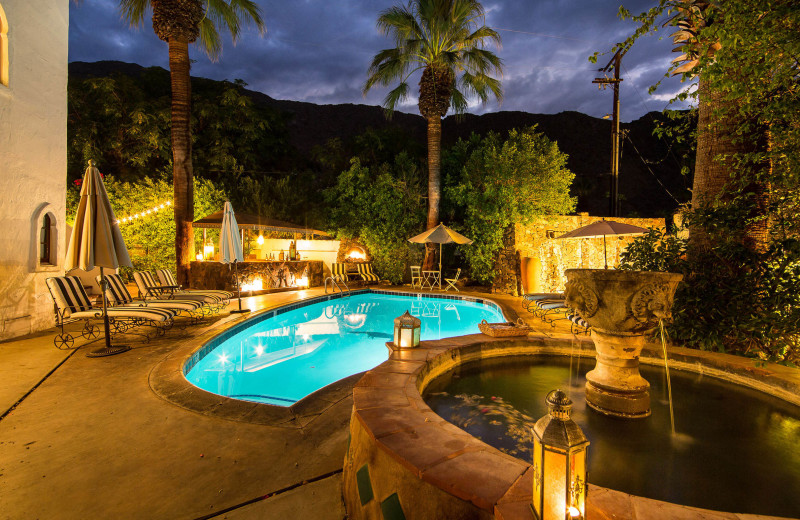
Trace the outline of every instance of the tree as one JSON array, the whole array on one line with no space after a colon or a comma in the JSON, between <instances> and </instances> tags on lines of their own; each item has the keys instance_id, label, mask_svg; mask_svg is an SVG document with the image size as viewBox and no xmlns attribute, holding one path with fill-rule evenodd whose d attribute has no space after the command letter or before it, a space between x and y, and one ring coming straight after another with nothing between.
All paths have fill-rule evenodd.
<instances>
[{"instance_id":1,"label":"tree","mask_svg":"<svg viewBox=\"0 0 800 520\"><path fill-rule=\"evenodd\" d=\"M468 108L468 95L475 95L485 104L491 93L497 100L502 101L501 83L492 74L502 75L502 60L484 47L487 42L495 42L499 47L501 39L496 31L484 25L484 8L476 0L411 0L403 7L394 6L382 12L377 21L378 30L394 39L396 47L382 50L375 55L368 71L368 78L363 89L364 95L375 85L387 86L399 79L399 85L387 93L384 103L388 116L410 93L408 80L416 71L423 70L419 85L419 111L427 122L428 164L428 202L427 229L439 224L439 206L441 195L441 121L451 106L457 114L463 114ZM432 255L426 255L426 266L433 265Z\"/></svg>"},{"instance_id":2,"label":"tree","mask_svg":"<svg viewBox=\"0 0 800 520\"><path fill-rule=\"evenodd\" d=\"M793 0L778 0L766 3L755 0L660 0L654 8L635 16L622 7L621 17L636 20L641 26L621 46L628 47L643 35L657 30L660 17L666 14L672 17L665 25L678 26L673 39L683 53L675 59L670 73L679 74L699 87L693 91L687 88L678 98L696 97L698 113L698 137L692 207L694 211L710 211L732 205L743 209L743 242L754 250L763 252L769 239L769 224L774 216L788 213L776 207L787 203L788 197L770 197L771 192L780 193L797 182L800 123L798 68L800 13ZM705 242L706 231L695 228L692 243Z\"/></svg>"},{"instance_id":3,"label":"tree","mask_svg":"<svg viewBox=\"0 0 800 520\"><path fill-rule=\"evenodd\" d=\"M225 25L235 42L240 32L240 20L252 21L262 32L264 27L258 6L251 0L137 0L119 0L122 17L133 26L142 26L147 8L152 8L152 25L157 36L168 44L172 96L171 109L171 137L174 197L176 268L179 283L188 285L188 267L193 255L192 233L192 223L194 219L192 154L190 121L191 111L190 66L188 45L200 38L201 46L214 61L220 56L222 48L218 27Z\"/></svg>"},{"instance_id":4,"label":"tree","mask_svg":"<svg viewBox=\"0 0 800 520\"><path fill-rule=\"evenodd\" d=\"M502 140L499 134L491 132L482 139L473 133L468 141L460 140L449 150L445 160L448 171L448 177L459 179L455 185L446 189L447 196L458 206L457 211L463 215L463 231L474 243L462 248L470 269L470 278L483 283L490 283L494 278L494 268L498 253L503 245L503 236L507 229L518 223L528 223L536 216L547 214L566 214L575 210L576 199L568 194L575 175L566 167L567 155L560 151L557 145L534 127L510 131L506 140Z\"/></svg>"}]
</instances>

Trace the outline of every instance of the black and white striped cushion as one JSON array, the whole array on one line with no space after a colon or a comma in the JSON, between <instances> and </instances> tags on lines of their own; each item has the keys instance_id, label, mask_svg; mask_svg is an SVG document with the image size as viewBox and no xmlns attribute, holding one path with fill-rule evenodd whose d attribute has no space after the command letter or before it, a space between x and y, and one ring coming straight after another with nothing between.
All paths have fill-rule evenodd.
<instances>
[{"instance_id":1,"label":"black and white striped cushion","mask_svg":"<svg viewBox=\"0 0 800 520\"><path fill-rule=\"evenodd\" d=\"M50 288L56 301L56 305L64 312L64 317L68 317L73 313L84 311L92 309L92 305L87 294L80 281L77 277L68 276L58 277L48 278L46 282Z\"/></svg>"},{"instance_id":2,"label":"black and white striped cushion","mask_svg":"<svg viewBox=\"0 0 800 520\"><path fill-rule=\"evenodd\" d=\"M108 284L106 291L106 296L112 305L123 305L133 302L133 298L122 280L121 276L118 274L110 274L105 276L105 279ZM99 276L95 279L100 283L101 277Z\"/></svg>"},{"instance_id":3,"label":"black and white striped cushion","mask_svg":"<svg viewBox=\"0 0 800 520\"><path fill-rule=\"evenodd\" d=\"M217 290L206 290L180 289L175 293L183 297L186 293L196 294L200 294L214 298L219 301L229 299L233 297L233 294L227 291ZM162 285L179 287L175 278L172 274L172 272L166 269L160 269L156 271Z\"/></svg>"}]
</instances>

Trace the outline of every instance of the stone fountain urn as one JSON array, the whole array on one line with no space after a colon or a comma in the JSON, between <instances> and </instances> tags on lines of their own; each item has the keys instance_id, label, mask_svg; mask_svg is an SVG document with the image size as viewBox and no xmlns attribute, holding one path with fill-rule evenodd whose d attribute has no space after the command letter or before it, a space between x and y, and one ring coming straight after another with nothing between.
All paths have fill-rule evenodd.
<instances>
[{"instance_id":1,"label":"stone fountain urn","mask_svg":"<svg viewBox=\"0 0 800 520\"><path fill-rule=\"evenodd\" d=\"M642 418L650 415L649 383L639 374L639 357L645 342L646 334L658 326L659 320L669 320L675 291L683 275L672 273L599 269L569 269L565 271L567 281L565 292L566 304L591 325L591 334L596 350L596 367L586 374L586 401L590 407L603 414L626 418Z\"/></svg>"}]
</instances>

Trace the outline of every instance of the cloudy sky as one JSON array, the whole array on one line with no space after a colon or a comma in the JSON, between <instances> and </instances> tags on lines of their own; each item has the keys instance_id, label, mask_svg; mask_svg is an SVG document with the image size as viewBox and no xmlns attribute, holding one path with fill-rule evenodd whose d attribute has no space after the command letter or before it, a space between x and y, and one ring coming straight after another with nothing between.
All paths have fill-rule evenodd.
<instances>
[{"instance_id":1,"label":"cloudy sky","mask_svg":"<svg viewBox=\"0 0 800 520\"><path fill-rule=\"evenodd\" d=\"M235 47L227 36L221 59L215 64L196 45L190 48L193 75L216 79L242 79L252 88L275 98L326 104L345 103L380 104L387 91L376 88L365 97L360 94L370 60L380 50L391 46L390 40L377 32L374 24L380 12L404 0L258 0L268 31L261 37L254 28L245 29ZM502 106L491 100L486 106L476 105L470 112L517 110L538 113L556 113L570 109L598 117L612 112L612 90L601 91L591 81L600 74L596 69L608 63L610 56L600 57L596 66L586 58L596 51L608 51L615 42L622 40L635 29L634 23L617 19L620 0L494 0L482 2L486 10L486 24L500 31L504 46L494 51L504 60L503 86L506 98ZM155 36L148 16L143 26L134 30L121 20L116 0L83 0L78 4L70 2L69 61L117 60L167 68L167 45ZM650 111L660 111L683 85L676 79L667 79L653 96L647 93L648 87L661 79L673 56L668 27L640 41L622 60L621 111L623 121L631 121ZM652 0L626 0L624 6L637 13L655 4ZM416 99L409 99L402 110L417 114Z\"/></svg>"}]
</instances>

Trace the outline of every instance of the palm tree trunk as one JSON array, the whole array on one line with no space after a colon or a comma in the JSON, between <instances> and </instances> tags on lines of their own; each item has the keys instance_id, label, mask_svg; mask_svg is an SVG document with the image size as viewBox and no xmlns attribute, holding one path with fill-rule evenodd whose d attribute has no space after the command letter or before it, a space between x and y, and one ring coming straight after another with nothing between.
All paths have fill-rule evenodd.
<instances>
[{"instance_id":1,"label":"palm tree trunk","mask_svg":"<svg viewBox=\"0 0 800 520\"><path fill-rule=\"evenodd\" d=\"M439 207L441 195L441 181L440 177L441 165L441 117L435 115L427 118L428 169L429 176L428 185L428 206L427 229L431 229L439 224ZM432 269L435 263L435 244L427 244L424 269Z\"/></svg>"},{"instance_id":2,"label":"palm tree trunk","mask_svg":"<svg viewBox=\"0 0 800 520\"><path fill-rule=\"evenodd\" d=\"M695 169L692 192L692 208L697 209L704 205L713 207L726 202L725 188L736 176L738 184L729 188L739 188L752 195L753 207L750 216L752 223L746 228L745 244L753 250L759 251L764 249L768 240L769 230L767 217L769 201L769 174L772 166L769 161L738 171L733 171L735 166L731 158L744 154L765 151L768 145L768 133L766 129L748 139L736 134L738 113L734 101L725 99L725 93L710 89L701 76L698 87L698 131ZM708 236L703 229L693 227L690 231L691 247L708 248Z\"/></svg>"},{"instance_id":3,"label":"palm tree trunk","mask_svg":"<svg viewBox=\"0 0 800 520\"><path fill-rule=\"evenodd\" d=\"M187 38L173 38L169 39L169 62L172 94L171 113L171 139L173 156L174 214L176 230L175 246L176 250L176 271L178 284L188 285L190 261L193 257L193 235L192 224L194 215L193 208L193 176L190 121L191 105L190 67Z\"/></svg>"}]
</instances>

